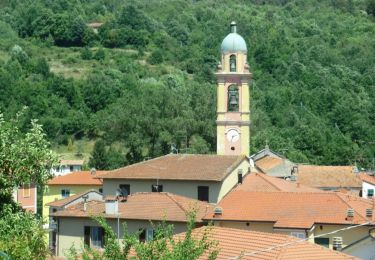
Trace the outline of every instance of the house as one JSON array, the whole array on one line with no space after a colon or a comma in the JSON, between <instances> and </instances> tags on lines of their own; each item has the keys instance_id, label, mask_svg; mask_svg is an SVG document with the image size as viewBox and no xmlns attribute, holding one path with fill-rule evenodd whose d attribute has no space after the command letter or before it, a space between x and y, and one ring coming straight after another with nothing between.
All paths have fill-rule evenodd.
<instances>
[{"instance_id":1,"label":"house","mask_svg":"<svg viewBox=\"0 0 375 260\"><path fill-rule=\"evenodd\" d=\"M323 190L327 190L336 191L341 189L345 189L353 192L358 195L359 195L362 185L358 172L357 168L354 166L329 166L307 165L298 165L296 173L296 178L298 182L307 186L318 188Z\"/></svg>"},{"instance_id":2,"label":"house","mask_svg":"<svg viewBox=\"0 0 375 260\"><path fill-rule=\"evenodd\" d=\"M126 195L138 192L164 191L195 199L212 203L216 203L238 183L248 171L249 167L249 162L246 156L240 155L204 155L182 154L170 154L110 171L97 177L103 180L103 192L105 196L110 195L118 195L119 191Z\"/></svg>"},{"instance_id":3,"label":"house","mask_svg":"<svg viewBox=\"0 0 375 260\"><path fill-rule=\"evenodd\" d=\"M100 22L92 22L85 25L87 26L87 27L92 29L95 34L98 34L99 30L100 27L103 26L104 23Z\"/></svg>"},{"instance_id":4,"label":"house","mask_svg":"<svg viewBox=\"0 0 375 260\"><path fill-rule=\"evenodd\" d=\"M290 192L252 191L234 190L228 194L220 202L215 210L206 215L205 220L214 222L216 226L227 227L266 232L286 234L300 238L307 238L312 242L326 246L330 248L338 247L337 243L342 249L367 235L369 229L375 226L374 207L372 201L355 196L351 194L345 194L338 192ZM318 237L324 234L358 224L363 225L352 229L346 230L333 234L328 234L323 237Z\"/></svg>"},{"instance_id":5,"label":"house","mask_svg":"<svg viewBox=\"0 0 375 260\"><path fill-rule=\"evenodd\" d=\"M23 209L30 212L35 213L37 212L37 188L35 184L25 184L13 190L13 197L14 201L19 203Z\"/></svg>"},{"instance_id":6,"label":"house","mask_svg":"<svg viewBox=\"0 0 375 260\"><path fill-rule=\"evenodd\" d=\"M362 181L362 197L367 198L374 198L375 182L375 176L362 173L361 175L360 173L360 178Z\"/></svg>"},{"instance_id":7,"label":"house","mask_svg":"<svg viewBox=\"0 0 375 260\"><path fill-rule=\"evenodd\" d=\"M363 260L371 260L375 259L375 228L371 229L370 228L369 234L352 244L346 247L341 251L347 254L355 256Z\"/></svg>"},{"instance_id":8,"label":"house","mask_svg":"<svg viewBox=\"0 0 375 260\"><path fill-rule=\"evenodd\" d=\"M267 144L264 150L262 150L252 155L251 155L250 159L254 162L255 166L262 172L270 176L286 179L290 179L294 180L294 171L296 164L292 162L283 156L271 150Z\"/></svg>"},{"instance_id":9,"label":"house","mask_svg":"<svg viewBox=\"0 0 375 260\"><path fill-rule=\"evenodd\" d=\"M49 242L51 249L53 246L53 231L49 225L50 217L50 209L48 203L67 198L73 195L79 194L86 191L91 189L102 193L102 181L99 179L94 178L94 177L104 173L103 171L77 171L68 174L56 177L50 180L44 190L43 197L43 219L46 223L44 227L49 233Z\"/></svg>"},{"instance_id":10,"label":"house","mask_svg":"<svg viewBox=\"0 0 375 260\"><path fill-rule=\"evenodd\" d=\"M77 171L62 176L58 176L50 180L45 188L43 196L43 217L48 223L49 215L49 207L45 204L58 200L66 198L70 196L84 192L90 189L93 189L102 192L102 181L94 177L104 173L105 172L100 171L96 172L92 171Z\"/></svg>"},{"instance_id":11,"label":"house","mask_svg":"<svg viewBox=\"0 0 375 260\"><path fill-rule=\"evenodd\" d=\"M320 190L315 188L309 187L301 184L297 182L288 181L280 178L270 176L266 174L262 173L255 172L253 173L247 174L244 178L242 183L238 184L238 186L233 190L246 191L269 191L273 192L275 191L296 192L319 192Z\"/></svg>"},{"instance_id":12,"label":"house","mask_svg":"<svg viewBox=\"0 0 375 260\"><path fill-rule=\"evenodd\" d=\"M169 193L159 192L133 193L126 197L116 197L112 196L97 198L95 194L91 191L72 200L62 202L60 201L49 203L50 208L56 211L50 215L54 218L56 225L56 250L57 256L64 256L64 252L70 248L74 244L77 250L84 245L94 248L99 248L103 247L103 231L99 224L92 219L92 216L100 216L104 217L117 235L120 240L123 236L123 223L126 222L127 228L129 233L133 233L140 232L139 237L140 241L152 239L154 230L157 224L163 222L174 225L174 233L179 233L185 231L188 218L187 213L195 209L196 211L196 225L204 225L203 216L214 207L208 203Z\"/></svg>"},{"instance_id":13,"label":"house","mask_svg":"<svg viewBox=\"0 0 375 260\"><path fill-rule=\"evenodd\" d=\"M49 247L51 251L55 256L57 253L57 235L58 227L56 219L52 215L56 212L64 209L72 205L82 202L86 200L102 200L103 197L101 193L95 190L87 190L87 191L70 196L63 199L53 201L46 204L45 206L49 208L48 213L49 211L49 220L48 218L49 226Z\"/></svg>"},{"instance_id":14,"label":"house","mask_svg":"<svg viewBox=\"0 0 375 260\"><path fill-rule=\"evenodd\" d=\"M52 174L55 176L65 175L66 174L77 171L81 171L84 163L84 160L60 160L60 164L56 167L52 169Z\"/></svg>"},{"instance_id":15,"label":"house","mask_svg":"<svg viewBox=\"0 0 375 260\"><path fill-rule=\"evenodd\" d=\"M336 251L282 234L269 233L235 229L215 226L209 227L204 226L193 230L192 235L195 239L199 240L206 232L209 241L218 242L214 248L210 247L209 250L218 249L219 251L217 257L218 260L236 259L247 260L264 260L268 259L291 260L315 260L320 259L331 260L358 259L358 258ZM184 233L175 235L175 241L184 238ZM205 254L198 259L207 259L207 254Z\"/></svg>"}]
</instances>

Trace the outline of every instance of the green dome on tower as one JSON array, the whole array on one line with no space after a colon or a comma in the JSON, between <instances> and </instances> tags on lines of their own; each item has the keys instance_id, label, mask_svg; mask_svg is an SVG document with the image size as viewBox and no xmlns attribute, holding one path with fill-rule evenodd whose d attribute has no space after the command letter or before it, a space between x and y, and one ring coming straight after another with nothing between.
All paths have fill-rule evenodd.
<instances>
[{"instance_id":1,"label":"green dome on tower","mask_svg":"<svg viewBox=\"0 0 375 260\"><path fill-rule=\"evenodd\" d=\"M247 52L247 48L246 43L242 36L240 36L237 32L237 27L235 22L233 21L230 26L231 28L231 33L226 36L222 42L221 47L221 52Z\"/></svg>"}]
</instances>

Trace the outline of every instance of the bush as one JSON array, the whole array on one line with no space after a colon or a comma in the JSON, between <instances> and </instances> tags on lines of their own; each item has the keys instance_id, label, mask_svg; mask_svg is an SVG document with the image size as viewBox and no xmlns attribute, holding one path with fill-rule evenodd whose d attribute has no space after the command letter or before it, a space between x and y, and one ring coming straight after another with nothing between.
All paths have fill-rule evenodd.
<instances>
[{"instance_id":1,"label":"bush","mask_svg":"<svg viewBox=\"0 0 375 260\"><path fill-rule=\"evenodd\" d=\"M92 52L87 46L85 49L84 47L81 51L81 58L84 60L90 60L92 57Z\"/></svg>"},{"instance_id":2,"label":"bush","mask_svg":"<svg viewBox=\"0 0 375 260\"><path fill-rule=\"evenodd\" d=\"M104 60L106 55L104 49L100 48L99 48L97 52L95 54L94 58L97 60Z\"/></svg>"},{"instance_id":3,"label":"bush","mask_svg":"<svg viewBox=\"0 0 375 260\"><path fill-rule=\"evenodd\" d=\"M153 65L162 63L163 61L163 53L160 49L156 49L158 50L153 51L148 59L148 62Z\"/></svg>"}]
</instances>

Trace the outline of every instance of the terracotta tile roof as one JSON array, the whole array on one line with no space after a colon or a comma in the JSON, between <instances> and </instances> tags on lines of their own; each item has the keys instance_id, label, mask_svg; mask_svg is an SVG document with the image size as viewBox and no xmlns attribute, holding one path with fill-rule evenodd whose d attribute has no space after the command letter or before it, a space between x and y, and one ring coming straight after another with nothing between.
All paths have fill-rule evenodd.
<instances>
[{"instance_id":1,"label":"terracotta tile roof","mask_svg":"<svg viewBox=\"0 0 375 260\"><path fill-rule=\"evenodd\" d=\"M374 185L375 185L375 176L368 175L368 174L363 173L359 175L360 179L364 182Z\"/></svg>"},{"instance_id":2,"label":"terracotta tile roof","mask_svg":"<svg viewBox=\"0 0 375 260\"><path fill-rule=\"evenodd\" d=\"M208 203L169 193L162 192L160 193L134 193L127 197L127 201L119 202L119 211L121 219L148 220L161 221L161 220L181 222L187 222L186 213L194 208L197 209L197 222L202 222L202 219L208 211L212 210L213 206ZM79 203L68 207L64 210L58 211L52 214L53 216L66 217L89 217L93 215L101 215L107 218L117 218L117 215L105 215L105 202L92 200L92 201L87 202L87 210L83 212L83 203Z\"/></svg>"},{"instance_id":3,"label":"terracotta tile roof","mask_svg":"<svg viewBox=\"0 0 375 260\"><path fill-rule=\"evenodd\" d=\"M280 234L250 231L238 229L234 229L214 226L215 227L205 227L207 226L193 230L192 235L195 239L200 239L206 231L208 235L208 240L211 241L217 242L216 247L219 251L217 259L222 260L232 259L245 253L247 254L252 253L252 256L243 256L239 259L246 260L269 260L273 259L284 260L321 260L319 259L331 260L358 259L358 258L311 243L306 241L298 242L298 239L290 236ZM287 243L291 243L291 245L282 247L278 247L272 250L264 251L269 248L286 244ZM183 238L186 233L182 233L174 236L176 240ZM207 259L207 254L199 258L200 259Z\"/></svg>"},{"instance_id":4,"label":"terracotta tile roof","mask_svg":"<svg viewBox=\"0 0 375 260\"><path fill-rule=\"evenodd\" d=\"M271 169L279 165L283 164L283 159L275 157L267 156L264 157L260 159L255 162L256 166L260 168L262 171L266 171Z\"/></svg>"},{"instance_id":5,"label":"terracotta tile roof","mask_svg":"<svg viewBox=\"0 0 375 260\"><path fill-rule=\"evenodd\" d=\"M278 191L301 192L319 192L320 190L315 188L307 187L309 186L302 185L296 182L293 182L270 176L262 173L250 173L243 179L243 183L239 185L235 188L236 190L249 191Z\"/></svg>"},{"instance_id":6,"label":"terracotta tile roof","mask_svg":"<svg viewBox=\"0 0 375 260\"><path fill-rule=\"evenodd\" d=\"M82 165L84 164L84 160L60 160L60 165Z\"/></svg>"},{"instance_id":7,"label":"terracotta tile roof","mask_svg":"<svg viewBox=\"0 0 375 260\"><path fill-rule=\"evenodd\" d=\"M62 207L77 199L90 192L98 192L94 190L89 190L87 191L73 195L63 199L57 200L54 201L46 204L46 206L58 207Z\"/></svg>"},{"instance_id":8,"label":"terracotta tile roof","mask_svg":"<svg viewBox=\"0 0 375 260\"><path fill-rule=\"evenodd\" d=\"M203 155L182 154L184 155L168 155L145 161L121 168L109 172L100 177L104 179L153 179L176 180L192 180L215 181L221 181L237 166L243 161L247 159L245 156Z\"/></svg>"},{"instance_id":9,"label":"terracotta tile roof","mask_svg":"<svg viewBox=\"0 0 375 260\"><path fill-rule=\"evenodd\" d=\"M96 185L100 186L102 185L102 181L96 177L100 176L106 172L102 171L97 171L94 175L93 173L92 175L90 171L77 171L64 175L55 177L49 181L48 180L48 185Z\"/></svg>"},{"instance_id":10,"label":"terracotta tile roof","mask_svg":"<svg viewBox=\"0 0 375 260\"><path fill-rule=\"evenodd\" d=\"M354 173L352 166L326 166L304 165L298 165L298 173L297 180L302 184L312 187L361 187L361 181L356 173Z\"/></svg>"},{"instance_id":11,"label":"terracotta tile roof","mask_svg":"<svg viewBox=\"0 0 375 260\"><path fill-rule=\"evenodd\" d=\"M366 208L372 208L372 201L348 194L342 194L338 192L250 192L233 190L217 204L223 209L222 215L214 215L213 211L207 214L205 218L211 220L251 221L274 222L274 227L281 228L300 228L307 229L311 228L314 223L339 224L360 224L365 223L369 220L365 216ZM354 208L354 216L353 220L346 220L348 208Z\"/></svg>"}]
</instances>

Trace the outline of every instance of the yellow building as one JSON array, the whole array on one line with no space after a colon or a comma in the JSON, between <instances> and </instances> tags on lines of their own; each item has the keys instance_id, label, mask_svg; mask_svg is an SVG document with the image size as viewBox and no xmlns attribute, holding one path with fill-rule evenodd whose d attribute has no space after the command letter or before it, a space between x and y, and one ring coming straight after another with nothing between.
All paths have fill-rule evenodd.
<instances>
[{"instance_id":1,"label":"yellow building","mask_svg":"<svg viewBox=\"0 0 375 260\"><path fill-rule=\"evenodd\" d=\"M250 144L250 96L248 83L251 79L251 75L247 61L247 48L245 40L237 33L236 22L231 22L231 33L225 37L221 45L221 63L216 74L218 84L217 89L217 155L244 155L249 156Z\"/></svg>"},{"instance_id":2,"label":"yellow building","mask_svg":"<svg viewBox=\"0 0 375 260\"><path fill-rule=\"evenodd\" d=\"M43 219L46 223L44 228L51 230L49 226L50 222L50 212L49 207L45 205L51 202L69 197L77 194L82 193L88 190L96 190L102 193L102 181L99 179L93 178L104 172L77 171L72 173L61 176L58 176L49 181L47 186L45 188L43 196ZM53 244L53 231L51 231L49 241L50 239L50 246L54 245ZM46 236L46 240L48 239Z\"/></svg>"}]
</instances>

